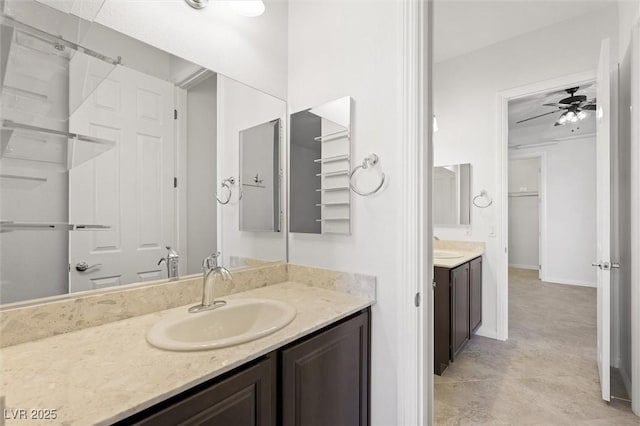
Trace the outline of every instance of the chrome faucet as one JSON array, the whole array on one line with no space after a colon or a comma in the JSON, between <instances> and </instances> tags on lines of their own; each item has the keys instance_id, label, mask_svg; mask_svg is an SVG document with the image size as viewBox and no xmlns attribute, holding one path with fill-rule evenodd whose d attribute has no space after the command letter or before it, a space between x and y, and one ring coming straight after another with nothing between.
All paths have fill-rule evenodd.
<instances>
[{"instance_id":1,"label":"chrome faucet","mask_svg":"<svg viewBox=\"0 0 640 426\"><path fill-rule=\"evenodd\" d=\"M203 294L201 304L192 307L187 310L191 313L195 313L207 310L211 310L225 305L227 301L221 300L215 300L214 293L214 288L216 280L215 278L218 274L223 281L233 280L231 274L226 268L218 265L219 252L211 255L204 259L202 264L203 276Z\"/></svg>"},{"instance_id":2,"label":"chrome faucet","mask_svg":"<svg viewBox=\"0 0 640 426\"><path fill-rule=\"evenodd\" d=\"M158 262L158 266L165 261L167 269L167 273L169 280L174 281L179 278L179 253L170 246L165 246L168 251L166 258L161 258Z\"/></svg>"}]
</instances>

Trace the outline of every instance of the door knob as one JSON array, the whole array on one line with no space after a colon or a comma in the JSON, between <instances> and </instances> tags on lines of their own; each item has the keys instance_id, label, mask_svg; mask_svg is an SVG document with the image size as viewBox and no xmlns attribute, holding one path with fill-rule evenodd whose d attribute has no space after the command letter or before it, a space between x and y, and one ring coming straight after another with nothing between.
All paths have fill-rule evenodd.
<instances>
[{"instance_id":1,"label":"door knob","mask_svg":"<svg viewBox=\"0 0 640 426\"><path fill-rule=\"evenodd\" d=\"M608 271L612 269L616 269L620 268L620 264L615 262L610 263L610 262L605 261L605 262L592 263L592 266L595 266L603 270Z\"/></svg>"},{"instance_id":2,"label":"door knob","mask_svg":"<svg viewBox=\"0 0 640 426\"><path fill-rule=\"evenodd\" d=\"M84 261L80 261L82 262L78 262L75 266L75 269L80 272L84 272L93 268L101 266L101 264L88 265L88 263Z\"/></svg>"}]
</instances>

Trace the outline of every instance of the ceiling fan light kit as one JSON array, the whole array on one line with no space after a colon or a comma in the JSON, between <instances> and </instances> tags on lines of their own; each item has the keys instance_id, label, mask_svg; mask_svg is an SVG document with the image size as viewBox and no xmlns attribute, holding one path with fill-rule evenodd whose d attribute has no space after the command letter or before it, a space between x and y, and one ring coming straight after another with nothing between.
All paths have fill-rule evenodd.
<instances>
[{"instance_id":1,"label":"ceiling fan light kit","mask_svg":"<svg viewBox=\"0 0 640 426\"><path fill-rule=\"evenodd\" d=\"M551 106L559 109L550 112L521 120L515 124L518 124L556 113L562 112L561 116L555 121L554 126L562 126L568 124L574 124L589 117L586 111L592 111L596 110L596 99L587 100L587 96L576 94L581 87L573 87L564 90L569 96L556 103L546 103L542 106ZM589 86L582 86L583 89Z\"/></svg>"}]
</instances>

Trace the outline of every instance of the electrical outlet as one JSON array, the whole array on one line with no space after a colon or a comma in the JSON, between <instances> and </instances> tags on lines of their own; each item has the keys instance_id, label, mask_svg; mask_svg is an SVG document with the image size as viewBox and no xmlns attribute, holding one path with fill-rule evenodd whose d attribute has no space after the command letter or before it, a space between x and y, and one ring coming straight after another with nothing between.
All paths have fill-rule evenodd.
<instances>
[{"instance_id":1,"label":"electrical outlet","mask_svg":"<svg viewBox=\"0 0 640 426\"><path fill-rule=\"evenodd\" d=\"M496 236L495 227L494 225L490 226L489 231L489 232L488 236L490 237L494 237Z\"/></svg>"}]
</instances>

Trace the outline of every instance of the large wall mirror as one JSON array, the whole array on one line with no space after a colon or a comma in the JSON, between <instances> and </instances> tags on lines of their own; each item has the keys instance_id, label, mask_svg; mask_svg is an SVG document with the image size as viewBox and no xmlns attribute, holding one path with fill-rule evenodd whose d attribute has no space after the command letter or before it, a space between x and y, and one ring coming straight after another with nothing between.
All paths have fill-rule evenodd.
<instances>
[{"instance_id":1,"label":"large wall mirror","mask_svg":"<svg viewBox=\"0 0 640 426\"><path fill-rule=\"evenodd\" d=\"M282 164L286 164L283 145L287 113L284 101L98 24L32 0L3 1L1 51L2 123L0 146L0 251L0 303L4 304L140 282L166 280L168 268L159 262L170 247L180 253L180 276L200 273L202 259L213 252L221 251L224 266L237 268L286 259L286 236L281 227L284 222Z\"/></svg>"},{"instance_id":2,"label":"large wall mirror","mask_svg":"<svg viewBox=\"0 0 640 426\"><path fill-rule=\"evenodd\" d=\"M471 164L467 163L433 167L433 222L435 226L446 226L469 225L471 220Z\"/></svg>"}]
</instances>

